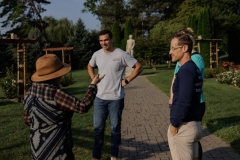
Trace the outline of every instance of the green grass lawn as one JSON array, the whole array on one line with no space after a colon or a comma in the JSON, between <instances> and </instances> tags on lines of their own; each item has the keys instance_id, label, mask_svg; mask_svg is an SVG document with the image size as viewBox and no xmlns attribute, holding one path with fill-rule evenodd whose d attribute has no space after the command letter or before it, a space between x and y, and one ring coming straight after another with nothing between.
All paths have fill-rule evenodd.
<instances>
[{"instance_id":1,"label":"green grass lawn","mask_svg":"<svg viewBox=\"0 0 240 160\"><path fill-rule=\"evenodd\" d=\"M206 111L203 120L203 124L208 128L210 132L216 135L224 140L229 144L240 154L240 89L229 85L221 84L216 82L215 78L212 79L205 79L203 87L206 104ZM171 70L158 70L156 76L152 76L146 77L150 82L154 84L168 96L170 91L169 90L171 82L173 75L173 69Z\"/></svg>"},{"instance_id":2,"label":"green grass lawn","mask_svg":"<svg viewBox=\"0 0 240 160\"><path fill-rule=\"evenodd\" d=\"M24 124L23 117L23 108L21 103L17 103L9 101L4 99L2 91L0 89L0 143L1 141L0 150L0 160L4 160L8 159L13 160L31 160L31 153L29 139L29 127ZM92 153L91 152L93 145L93 108L91 108L88 113L84 114L79 114L75 113L72 120L73 137L74 145L75 146L73 150L77 160L81 159L88 160L92 158ZM83 98L87 90L87 88L90 83L90 79L86 70L77 71L73 71L72 75L74 78L75 83L69 87L65 87L64 90L71 94L75 95L78 98ZM102 159L105 160L109 159L110 147L110 128L108 124L105 133L105 146L104 144ZM106 122L109 124L109 121Z\"/></svg>"},{"instance_id":3,"label":"green grass lawn","mask_svg":"<svg viewBox=\"0 0 240 160\"><path fill-rule=\"evenodd\" d=\"M240 90L228 85L219 84L213 79L206 79L204 82L204 93L206 101L206 105L207 109L203 121L204 125L208 127L210 131L223 139L232 146L240 154L240 101L239 96ZM12 159L17 160L31 160L31 155L29 139L29 128L23 123L23 109L22 104L9 101L4 99L0 88L0 143L1 141L0 150L0 160ZM77 160L80 159L87 160L91 159L91 152L93 144L93 108L91 108L89 112L81 115L75 113L73 117L73 137L75 146L73 150ZM165 64L157 67L157 70L155 71L148 67L144 67L143 75L151 75L146 78L169 96L169 89L173 73L173 69L167 69ZM78 98L82 98L86 92L88 84L91 82L86 70L80 70L72 72L75 82L73 85L63 88L69 93L74 95ZM102 160L109 160L110 144L110 133L109 120L106 125L107 127L105 133L105 143L103 151L103 156Z\"/></svg>"}]
</instances>

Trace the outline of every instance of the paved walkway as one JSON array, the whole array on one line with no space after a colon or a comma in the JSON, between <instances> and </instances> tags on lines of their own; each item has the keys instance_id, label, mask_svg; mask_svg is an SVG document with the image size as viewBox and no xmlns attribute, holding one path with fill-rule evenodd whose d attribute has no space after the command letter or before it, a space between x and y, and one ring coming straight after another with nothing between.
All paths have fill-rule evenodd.
<instances>
[{"instance_id":1,"label":"paved walkway","mask_svg":"<svg viewBox=\"0 0 240 160\"><path fill-rule=\"evenodd\" d=\"M149 82L148 82L146 78L140 75L125 88L126 95L125 102L125 107L123 112L122 127L122 144L120 150L120 159L125 160L138 160L142 159L155 160L171 160L171 156L168 145L167 138L167 131L169 123L169 116L168 99L167 95L159 90ZM219 138L208 132L205 127L203 130L203 138L201 142L203 149L203 160L240 160L240 155L235 153L233 149L223 141Z\"/></svg>"}]
</instances>

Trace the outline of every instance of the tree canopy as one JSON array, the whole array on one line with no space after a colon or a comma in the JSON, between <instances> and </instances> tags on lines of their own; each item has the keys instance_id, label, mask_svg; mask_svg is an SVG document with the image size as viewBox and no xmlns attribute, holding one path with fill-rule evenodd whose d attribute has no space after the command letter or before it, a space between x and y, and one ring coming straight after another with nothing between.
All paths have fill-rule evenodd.
<instances>
[{"instance_id":1,"label":"tree canopy","mask_svg":"<svg viewBox=\"0 0 240 160\"><path fill-rule=\"evenodd\" d=\"M45 27L46 27L45 23L42 19L41 14L42 12L46 11L42 6L42 4L48 4L52 3L46 0L19 0L15 1L3 0L0 3L0 8L2 8L2 13L1 11L0 16L1 18L6 17L6 18L7 19L2 22L2 27L10 26L13 29L7 32L9 33L12 32L16 34L20 37L27 37L28 33L31 29L33 27L35 27L39 29L42 33L44 36L46 40L47 38L45 31Z\"/></svg>"}]
</instances>

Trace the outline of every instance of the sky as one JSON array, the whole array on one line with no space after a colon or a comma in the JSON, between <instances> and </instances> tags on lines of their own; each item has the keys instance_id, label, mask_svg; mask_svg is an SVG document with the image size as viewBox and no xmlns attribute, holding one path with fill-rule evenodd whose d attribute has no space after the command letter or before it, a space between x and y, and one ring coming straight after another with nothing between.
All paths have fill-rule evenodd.
<instances>
[{"instance_id":1,"label":"sky","mask_svg":"<svg viewBox=\"0 0 240 160\"><path fill-rule=\"evenodd\" d=\"M47 10L48 11L41 13L42 18L45 16L51 16L55 18L56 19L66 18L74 23L76 23L80 17L85 25L86 29L91 30L100 30L100 23L98 19L97 21L97 16L93 16L91 13L87 12L88 13L83 13L81 12L84 7L83 4L86 0L48 0L51 1L51 4L41 6ZM1 33L5 33L7 29L5 28L1 28L0 26ZM0 17L0 22L1 22L5 19L1 19Z\"/></svg>"}]
</instances>

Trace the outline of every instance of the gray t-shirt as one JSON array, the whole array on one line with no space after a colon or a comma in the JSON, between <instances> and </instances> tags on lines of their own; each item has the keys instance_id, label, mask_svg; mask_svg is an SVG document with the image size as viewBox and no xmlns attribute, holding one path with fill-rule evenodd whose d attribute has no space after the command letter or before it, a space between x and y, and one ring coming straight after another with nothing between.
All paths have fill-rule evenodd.
<instances>
[{"instance_id":1,"label":"gray t-shirt","mask_svg":"<svg viewBox=\"0 0 240 160\"><path fill-rule=\"evenodd\" d=\"M137 61L136 59L131 56L126 52L118 48L116 48L113 52L109 53L105 53L103 49L101 49L94 53L89 63L92 67L98 67L98 73L100 77L105 74L105 76L98 85L98 91L96 96L101 99L106 100L115 100L123 98L125 96L124 91L124 87L121 86L121 80L123 76L125 67L133 67Z\"/></svg>"}]
</instances>

